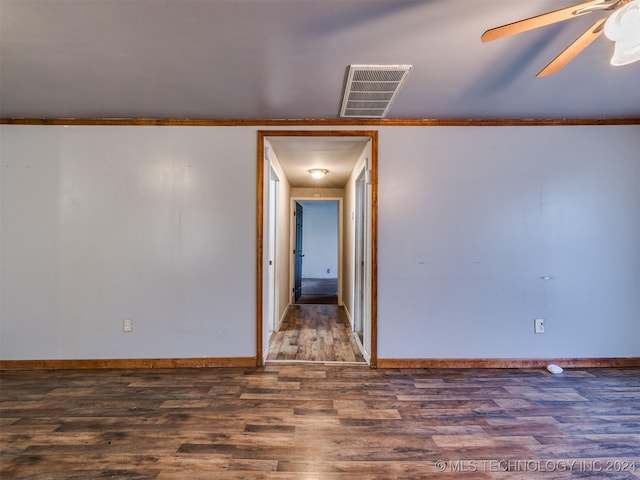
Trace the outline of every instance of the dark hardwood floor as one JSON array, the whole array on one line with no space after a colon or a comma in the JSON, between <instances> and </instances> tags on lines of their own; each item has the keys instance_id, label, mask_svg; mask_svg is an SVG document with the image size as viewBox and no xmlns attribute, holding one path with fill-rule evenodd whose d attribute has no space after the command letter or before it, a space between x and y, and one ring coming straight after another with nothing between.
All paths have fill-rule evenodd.
<instances>
[{"instance_id":1,"label":"dark hardwood floor","mask_svg":"<svg viewBox=\"0 0 640 480\"><path fill-rule=\"evenodd\" d=\"M266 361L283 360L289 360L313 362L353 362L364 363L365 361L356 342L349 324L344 307L336 305L291 305L279 331L274 333L269 343L269 353Z\"/></svg>"},{"instance_id":2,"label":"dark hardwood floor","mask_svg":"<svg viewBox=\"0 0 640 480\"><path fill-rule=\"evenodd\" d=\"M556 376L541 370L376 370L365 367L306 364L302 365L271 365L263 368L233 369L3 371L0 377L0 477L4 479L269 479L389 480L406 479L635 479L640 478L640 369L578 369Z\"/></svg>"},{"instance_id":3,"label":"dark hardwood floor","mask_svg":"<svg viewBox=\"0 0 640 480\"><path fill-rule=\"evenodd\" d=\"M296 300L295 304L329 304L338 305L338 278L332 278L319 279L315 278L303 278L301 284L301 296Z\"/></svg>"}]
</instances>

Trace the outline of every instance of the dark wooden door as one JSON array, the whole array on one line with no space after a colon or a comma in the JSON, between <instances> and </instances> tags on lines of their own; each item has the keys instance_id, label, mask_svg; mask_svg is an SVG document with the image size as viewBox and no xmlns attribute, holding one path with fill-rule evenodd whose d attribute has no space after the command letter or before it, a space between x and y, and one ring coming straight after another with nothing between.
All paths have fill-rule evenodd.
<instances>
[{"instance_id":1,"label":"dark wooden door","mask_svg":"<svg viewBox=\"0 0 640 480\"><path fill-rule=\"evenodd\" d=\"M302 275L303 247L302 237L303 231L303 207L297 202L295 202L295 235L296 241L294 253L295 257L294 280L294 302L296 302L300 297L302 293Z\"/></svg>"}]
</instances>

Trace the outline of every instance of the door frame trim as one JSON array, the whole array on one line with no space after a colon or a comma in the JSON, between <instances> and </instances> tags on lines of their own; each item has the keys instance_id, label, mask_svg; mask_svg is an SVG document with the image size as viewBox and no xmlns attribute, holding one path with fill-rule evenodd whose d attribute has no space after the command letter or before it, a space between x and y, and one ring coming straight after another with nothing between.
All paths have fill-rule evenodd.
<instances>
[{"instance_id":1,"label":"door frame trim","mask_svg":"<svg viewBox=\"0 0 640 480\"><path fill-rule=\"evenodd\" d=\"M257 153L257 179L256 190L257 204L256 215L257 219L256 230L256 366L262 366L265 362L263 348L263 304L264 287L263 283L264 263L264 240L265 230L264 226L265 192L265 160L264 156L265 138L272 137L369 137L371 142L371 274L371 346L370 367L376 368L378 359L377 354L378 341L377 337L378 315L377 301L378 297L377 261L378 253L378 130L258 130Z\"/></svg>"},{"instance_id":2,"label":"door frame trim","mask_svg":"<svg viewBox=\"0 0 640 480\"><path fill-rule=\"evenodd\" d=\"M277 249L277 241L280 227L277 213L279 205L278 199L280 186L280 179L274 168L270 164L265 181L269 183L269 197L267 203L267 207L269 210L269 216L267 230L266 234L269 240L269 246L271 249L271 242L273 241L275 247L273 253L270 249L267 253L272 264L268 266L272 268L273 273L269 272L267 281L269 288L270 296L273 297L268 304L269 312L267 312L268 318L271 320L269 330L279 325L279 319L277 314L279 311L279 292L276 274L280 260ZM272 206L275 210L275 215L272 216ZM271 197L274 192L275 200Z\"/></svg>"}]
</instances>

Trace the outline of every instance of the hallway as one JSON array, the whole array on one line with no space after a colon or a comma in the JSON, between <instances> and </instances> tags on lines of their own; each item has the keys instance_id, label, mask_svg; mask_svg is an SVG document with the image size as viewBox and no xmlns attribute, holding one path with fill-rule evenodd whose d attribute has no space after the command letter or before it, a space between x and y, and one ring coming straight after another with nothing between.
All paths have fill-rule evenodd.
<instances>
[{"instance_id":1,"label":"hallway","mask_svg":"<svg viewBox=\"0 0 640 480\"><path fill-rule=\"evenodd\" d=\"M279 331L271 337L267 361L282 361L335 362L366 363L355 340L343 307L336 305L319 305L291 305Z\"/></svg>"}]
</instances>

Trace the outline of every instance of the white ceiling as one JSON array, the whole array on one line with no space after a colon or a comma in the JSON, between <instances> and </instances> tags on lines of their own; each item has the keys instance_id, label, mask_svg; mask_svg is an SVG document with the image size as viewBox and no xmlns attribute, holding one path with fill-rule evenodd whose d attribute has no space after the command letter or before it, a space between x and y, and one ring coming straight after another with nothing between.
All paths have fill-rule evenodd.
<instances>
[{"instance_id":1,"label":"white ceiling","mask_svg":"<svg viewBox=\"0 0 640 480\"><path fill-rule=\"evenodd\" d=\"M289 182L292 187L343 188L346 184L369 139L368 137L266 137L270 144ZM317 180L312 178L308 170L315 168L327 169L329 171L324 178Z\"/></svg>"},{"instance_id":2,"label":"white ceiling","mask_svg":"<svg viewBox=\"0 0 640 480\"><path fill-rule=\"evenodd\" d=\"M349 64L410 64L414 66L388 117L402 119L487 119L640 117L640 63L618 68L608 65L614 45L602 36L559 74L538 80L534 75L602 14L593 14L486 44L479 40L483 30L578 2L572 0L91 0L0 0L0 117L24 117L228 119L337 119L345 77Z\"/></svg>"}]
</instances>

